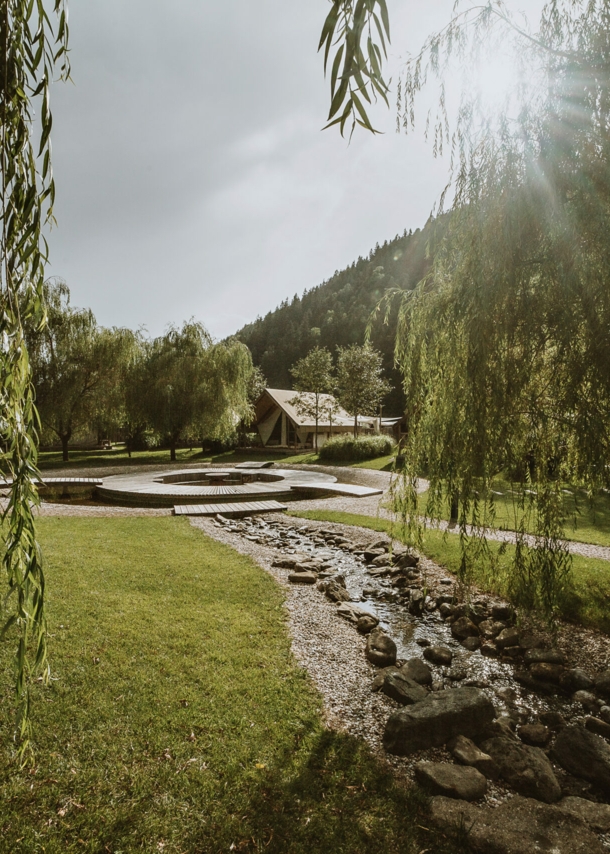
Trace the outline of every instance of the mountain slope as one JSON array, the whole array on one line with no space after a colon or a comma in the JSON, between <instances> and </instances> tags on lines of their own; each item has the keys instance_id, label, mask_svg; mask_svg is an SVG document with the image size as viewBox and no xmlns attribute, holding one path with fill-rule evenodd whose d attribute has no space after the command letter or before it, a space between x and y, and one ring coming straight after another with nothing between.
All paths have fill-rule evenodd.
<instances>
[{"instance_id":1,"label":"mountain slope","mask_svg":"<svg viewBox=\"0 0 610 854\"><path fill-rule=\"evenodd\" d=\"M250 348L255 366L260 366L272 388L292 388L290 368L314 346L326 347L334 354L336 347L363 343L366 327L372 312L387 288L412 289L425 274L429 266L430 247L437 237L439 223L430 221L424 229L400 236L375 248L366 258L360 258L346 269L336 272L329 280L299 296L295 295L291 301L285 300L277 309L238 330L235 336ZM394 366L394 347L396 320L394 311L387 325L378 320L373 326L372 345L382 352L385 373L394 388L384 401L383 415L400 415L405 409L399 371Z\"/></svg>"}]
</instances>

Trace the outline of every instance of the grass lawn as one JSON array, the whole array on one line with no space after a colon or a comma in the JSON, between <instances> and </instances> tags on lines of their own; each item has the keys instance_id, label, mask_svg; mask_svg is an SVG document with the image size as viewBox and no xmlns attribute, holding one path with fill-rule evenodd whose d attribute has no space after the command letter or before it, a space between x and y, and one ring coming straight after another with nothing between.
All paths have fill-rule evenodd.
<instances>
[{"instance_id":1,"label":"grass lawn","mask_svg":"<svg viewBox=\"0 0 610 854\"><path fill-rule=\"evenodd\" d=\"M423 850L456 854L462 847L426 829L425 802L416 790L400 787L358 740L324 730L320 720L320 697L291 656L280 587L250 560L207 538L181 518L45 518L37 523L47 568L50 653L54 678L49 688L35 686L33 708L36 764L20 772L13 759L11 689L14 636L0 643L0 852L59 852L201 854L224 852L332 852L417 854Z\"/></svg>"},{"instance_id":2,"label":"grass lawn","mask_svg":"<svg viewBox=\"0 0 610 854\"><path fill-rule=\"evenodd\" d=\"M39 466L42 471L74 467L107 467L119 465L170 464L170 453L168 449L143 451L134 451L130 459L123 445L119 445L111 450L70 450L68 463L64 462L60 451L44 451L39 454ZM229 451L219 454L203 454L200 449L178 449L176 453L177 459L175 465L179 466L188 463L210 463L231 465L239 462L271 460L279 465L283 463L292 464L324 464L315 453L298 453L288 456L280 455ZM331 463L335 465L391 471L395 455L391 455L373 460L353 463L345 462Z\"/></svg>"},{"instance_id":3,"label":"grass lawn","mask_svg":"<svg viewBox=\"0 0 610 854\"><path fill-rule=\"evenodd\" d=\"M567 486L563 490L563 514L566 538L575 541L605 546L610 546L610 494L600 492L590 499L584 490ZM516 525L514 504L515 494L510 483L500 481L494 484L494 499L496 518L496 527L502 530L515 530ZM422 493L419 497L419 504L422 515L426 512L427 493ZM443 519L449 519L448 507L443 514Z\"/></svg>"},{"instance_id":4,"label":"grass lawn","mask_svg":"<svg viewBox=\"0 0 610 854\"><path fill-rule=\"evenodd\" d=\"M610 613L608 609L610 598L610 562L573 555L573 574L572 583L562 602L562 616L568 620L599 629L610 634ZM425 532L424 553L430 558L453 573L457 573L460 563L460 550L458 535L430 529ZM341 512L317 510L293 512L291 514L314 520L356 525L380 532L392 533L397 539L401 539L400 525L380 518ZM482 589L505 595L507 570L514 553L514 547L509 546L500 554L500 543L489 542L490 548L498 559L494 577L490 578L488 569L482 565L475 574L475 581Z\"/></svg>"}]
</instances>

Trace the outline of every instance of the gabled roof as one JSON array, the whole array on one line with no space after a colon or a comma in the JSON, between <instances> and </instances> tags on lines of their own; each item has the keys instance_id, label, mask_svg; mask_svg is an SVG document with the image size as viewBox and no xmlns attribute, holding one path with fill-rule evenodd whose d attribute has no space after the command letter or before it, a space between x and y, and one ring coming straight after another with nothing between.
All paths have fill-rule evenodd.
<instances>
[{"instance_id":1,"label":"gabled roof","mask_svg":"<svg viewBox=\"0 0 610 854\"><path fill-rule=\"evenodd\" d=\"M289 402L300 394L294 390L274 389L266 388L263 394L267 394L284 411L297 427L310 427L315 428L315 420L307 416L300 415L297 411L296 407ZM339 407L338 414L334 416L332 422L334 426L353 426L354 418L346 412L343 408ZM327 394L320 394L320 404L327 400L334 400L334 396ZM320 417L318 429L324 426L328 426L328 422L322 417ZM360 417L358 420L360 424L370 423L372 419Z\"/></svg>"}]
</instances>

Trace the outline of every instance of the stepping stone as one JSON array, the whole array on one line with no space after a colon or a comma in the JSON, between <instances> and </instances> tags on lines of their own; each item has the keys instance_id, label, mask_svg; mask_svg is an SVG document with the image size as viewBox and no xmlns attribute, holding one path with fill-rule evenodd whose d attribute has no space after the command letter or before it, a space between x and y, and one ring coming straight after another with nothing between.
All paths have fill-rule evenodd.
<instances>
[{"instance_id":1,"label":"stepping stone","mask_svg":"<svg viewBox=\"0 0 610 854\"><path fill-rule=\"evenodd\" d=\"M487 780L480 772L473 767L455 765L450 763L418 762L414 770L417 781L432 794L470 801L477 800L485 796L487 788Z\"/></svg>"}]
</instances>

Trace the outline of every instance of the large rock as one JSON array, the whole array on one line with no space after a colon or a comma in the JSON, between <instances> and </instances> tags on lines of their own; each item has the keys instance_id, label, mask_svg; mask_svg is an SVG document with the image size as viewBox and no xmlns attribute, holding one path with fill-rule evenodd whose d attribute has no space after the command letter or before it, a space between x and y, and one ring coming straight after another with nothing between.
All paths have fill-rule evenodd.
<instances>
[{"instance_id":1,"label":"large rock","mask_svg":"<svg viewBox=\"0 0 610 854\"><path fill-rule=\"evenodd\" d=\"M350 602L343 602L338 605L336 611L337 615L340 616L356 625L361 617L366 615L373 616L370 610L363 606Z\"/></svg>"},{"instance_id":2,"label":"large rock","mask_svg":"<svg viewBox=\"0 0 610 854\"><path fill-rule=\"evenodd\" d=\"M525 654L525 664L542 663L546 663L560 665L565 665L565 656L560 651L553 649L528 649Z\"/></svg>"},{"instance_id":3,"label":"large rock","mask_svg":"<svg viewBox=\"0 0 610 854\"><path fill-rule=\"evenodd\" d=\"M582 798L570 796L562 799L558 804L561 808L579 815L595 832L605 833L610 830L610 805L593 802Z\"/></svg>"},{"instance_id":4,"label":"large rock","mask_svg":"<svg viewBox=\"0 0 610 854\"><path fill-rule=\"evenodd\" d=\"M519 646L519 633L518 629L513 627L502 630L497 636L495 640L497 646L502 649L509 647Z\"/></svg>"},{"instance_id":5,"label":"large rock","mask_svg":"<svg viewBox=\"0 0 610 854\"><path fill-rule=\"evenodd\" d=\"M453 654L449 648L440 646L430 646L425 648L423 654L425 659L432 662L434 664L441 666L450 666L452 662Z\"/></svg>"},{"instance_id":6,"label":"large rock","mask_svg":"<svg viewBox=\"0 0 610 854\"><path fill-rule=\"evenodd\" d=\"M426 699L416 704L394 712L387 721L383 738L384 747L388 752L400 755L409 755L419 750L442 745L459 734L474 738L495 716L495 711L491 702L480 689L469 687L468 688L448 689L427 695Z\"/></svg>"},{"instance_id":7,"label":"large rock","mask_svg":"<svg viewBox=\"0 0 610 854\"><path fill-rule=\"evenodd\" d=\"M366 647L366 657L372 663L378 666L385 667L395 664L396 660L397 650L396 645L392 638L380 629L375 629L368 635Z\"/></svg>"},{"instance_id":8,"label":"large rock","mask_svg":"<svg viewBox=\"0 0 610 854\"><path fill-rule=\"evenodd\" d=\"M595 678L595 690L600 696L606 699L610 699L610 670L606 670Z\"/></svg>"},{"instance_id":9,"label":"large rock","mask_svg":"<svg viewBox=\"0 0 610 854\"><path fill-rule=\"evenodd\" d=\"M577 726L568 726L561 730L556 739L552 752L552 758L566 770L575 776L580 777L593 783L605 791L610 793L610 747L600 736L590 732L583 727Z\"/></svg>"},{"instance_id":10,"label":"large rock","mask_svg":"<svg viewBox=\"0 0 610 854\"><path fill-rule=\"evenodd\" d=\"M462 641L470 637L479 637L479 629L467 616L463 616L454 621L451 626L451 632L454 638Z\"/></svg>"},{"instance_id":11,"label":"large rock","mask_svg":"<svg viewBox=\"0 0 610 854\"><path fill-rule=\"evenodd\" d=\"M541 749L528 746L503 736L499 736L487 740L480 745L482 750L491 756L497 764L500 776L514 788L518 793L548 803L555 803L561 796L561 789L547 756Z\"/></svg>"},{"instance_id":12,"label":"large rock","mask_svg":"<svg viewBox=\"0 0 610 854\"><path fill-rule=\"evenodd\" d=\"M293 571L289 573L288 580L292 583L314 585L317 579L317 575L313 572L308 570L303 571Z\"/></svg>"},{"instance_id":13,"label":"large rock","mask_svg":"<svg viewBox=\"0 0 610 854\"><path fill-rule=\"evenodd\" d=\"M379 623L379 619L373 615L365 614L358 618L357 622L356 627L359 633L363 634L367 634L376 628Z\"/></svg>"},{"instance_id":14,"label":"large rock","mask_svg":"<svg viewBox=\"0 0 610 854\"><path fill-rule=\"evenodd\" d=\"M590 691L594 688L594 683L590 676L584 670L577 668L565 670L560 679L560 687L568 693L572 694L580 690Z\"/></svg>"},{"instance_id":15,"label":"large rock","mask_svg":"<svg viewBox=\"0 0 610 854\"><path fill-rule=\"evenodd\" d=\"M487 754L480 750L472 740L462 735L460 735L447 744L455 760L463 765L474 767L487 778L495 781L499 775L499 770L494 760Z\"/></svg>"},{"instance_id":16,"label":"large rock","mask_svg":"<svg viewBox=\"0 0 610 854\"><path fill-rule=\"evenodd\" d=\"M411 658L401 668L401 673L405 676L421 685L432 685L432 672L428 666L422 659L416 658Z\"/></svg>"},{"instance_id":17,"label":"large rock","mask_svg":"<svg viewBox=\"0 0 610 854\"><path fill-rule=\"evenodd\" d=\"M414 771L417 781L432 794L469 801L478 800L485 795L487 788L487 782L485 777L473 767L460 766L449 763L424 762L416 763Z\"/></svg>"},{"instance_id":18,"label":"large rock","mask_svg":"<svg viewBox=\"0 0 610 854\"><path fill-rule=\"evenodd\" d=\"M336 576L336 577L324 580L317 585L317 589L324 593L332 601L337 603L342 602L351 601L351 597L346 588L344 576Z\"/></svg>"},{"instance_id":19,"label":"large rock","mask_svg":"<svg viewBox=\"0 0 610 854\"><path fill-rule=\"evenodd\" d=\"M412 705L426 699L427 693L425 689L412 679L408 678L401 672L391 672L386 675L382 686L382 690L386 695L395 700L402 705L407 706Z\"/></svg>"},{"instance_id":20,"label":"large rock","mask_svg":"<svg viewBox=\"0 0 610 854\"><path fill-rule=\"evenodd\" d=\"M560 854L603 854L604 848L582 819L572 811L520 797L515 797L495 808L481 807L439 796L432 799L430 807L430 818L434 824L445 830L468 828L468 839L471 849L478 854Z\"/></svg>"}]
</instances>

